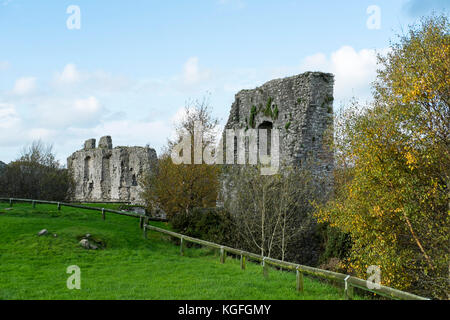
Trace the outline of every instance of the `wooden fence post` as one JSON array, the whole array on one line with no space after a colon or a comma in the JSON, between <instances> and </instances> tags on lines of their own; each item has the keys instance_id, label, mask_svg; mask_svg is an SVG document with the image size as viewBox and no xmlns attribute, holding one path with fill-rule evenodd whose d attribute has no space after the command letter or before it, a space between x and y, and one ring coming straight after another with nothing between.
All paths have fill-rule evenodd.
<instances>
[{"instance_id":1,"label":"wooden fence post","mask_svg":"<svg viewBox=\"0 0 450 320\"><path fill-rule=\"evenodd\" d=\"M220 263L223 263L221 264L225 263L226 253L224 252L224 248L225 247L221 246L220 251Z\"/></svg>"},{"instance_id":2,"label":"wooden fence post","mask_svg":"<svg viewBox=\"0 0 450 320\"><path fill-rule=\"evenodd\" d=\"M105 220L105 210L106 209L102 208L102 219Z\"/></svg>"},{"instance_id":3,"label":"wooden fence post","mask_svg":"<svg viewBox=\"0 0 450 320\"><path fill-rule=\"evenodd\" d=\"M269 271L268 269L268 265L265 261L266 257L263 257L263 262L262 260L263 268L263 276L266 278L268 278Z\"/></svg>"},{"instance_id":4,"label":"wooden fence post","mask_svg":"<svg viewBox=\"0 0 450 320\"><path fill-rule=\"evenodd\" d=\"M344 288L345 296L347 300L352 300L353 298L353 287L352 285L348 283L348 278L350 277L348 274L347 276L344 280Z\"/></svg>"},{"instance_id":5,"label":"wooden fence post","mask_svg":"<svg viewBox=\"0 0 450 320\"><path fill-rule=\"evenodd\" d=\"M142 229L144 224L144 220L142 216L138 218L140 219L139 223L140 229Z\"/></svg>"},{"instance_id":6,"label":"wooden fence post","mask_svg":"<svg viewBox=\"0 0 450 320\"><path fill-rule=\"evenodd\" d=\"M299 271L298 266L296 268L296 290L300 292L303 292L304 288L303 277L303 273Z\"/></svg>"},{"instance_id":7,"label":"wooden fence post","mask_svg":"<svg viewBox=\"0 0 450 320\"><path fill-rule=\"evenodd\" d=\"M147 229L145 224L143 227L143 238L146 239L147 239Z\"/></svg>"},{"instance_id":8,"label":"wooden fence post","mask_svg":"<svg viewBox=\"0 0 450 320\"><path fill-rule=\"evenodd\" d=\"M246 261L244 260L246 260L245 256L241 253L240 260L240 265L242 270L245 270L246 266Z\"/></svg>"},{"instance_id":9,"label":"wooden fence post","mask_svg":"<svg viewBox=\"0 0 450 320\"><path fill-rule=\"evenodd\" d=\"M181 237L180 242L180 255L183 256L184 254L184 239L185 238Z\"/></svg>"},{"instance_id":10,"label":"wooden fence post","mask_svg":"<svg viewBox=\"0 0 450 320\"><path fill-rule=\"evenodd\" d=\"M61 205L59 201L57 204L57 210L60 211L61 209Z\"/></svg>"}]
</instances>

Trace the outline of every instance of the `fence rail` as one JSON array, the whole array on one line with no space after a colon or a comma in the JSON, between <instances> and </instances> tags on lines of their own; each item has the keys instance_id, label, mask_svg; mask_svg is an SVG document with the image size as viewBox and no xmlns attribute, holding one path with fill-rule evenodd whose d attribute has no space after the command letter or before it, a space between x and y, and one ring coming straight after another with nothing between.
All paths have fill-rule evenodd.
<instances>
[{"instance_id":1,"label":"fence rail","mask_svg":"<svg viewBox=\"0 0 450 320\"><path fill-rule=\"evenodd\" d=\"M57 205L59 211L62 206L91 210L101 211L104 220L106 212L138 218L140 218L140 226L143 231L144 238L147 238L147 230L158 232L180 239L180 254L183 254L185 241L220 250L220 259L221 263L225 263L227 252L241 257L241 268L245 270L245 263L247 259L255 260L263 263L263 275L268 277L268 265L294 271L296 272L297 285L296 287L298 291L303 291L303 274L306 274L339 282L344 284L344 291L347 299L353 299L353 287L359 288L391 299L416 300L429 300L431 299L381 285L374 288L369 288L368 281L352 276L327 270L325 270L266 257L250 252L237 249L188 236L164 229L149 225L147 221L168 221L165 219L155 218L136 213L113 210L105 208L93 207L62 202L40 200L9 198L0 198L0 201L9 201L11 207L14 202L31 202L34 208L36 204L52 204Z\"/></svg>"},{"instance_id":2,"label":"fence rail","mask_svg":"<svg viewBox=\"0 0 450 320\"><path fill-rule=\"evenodd\" d=\"M180 253L183 254L183 247L185 241L191 242L215 249L220 249L220 259L223 264L226 258L226 253L230 253L241 257L241 268L245 270L245 260L250 259L258 261L263 263L264 276L268 275L267 264L289 270L296 271L297 275L297 291L303 291L303 274L307 274L326 279L337 281L344 284L345 295L348 299L352 299L353 295L353 286L385 297L393 299L412 300L431 300L427 298L381 285L376 288L368 288L368 281L352 276L331 271L316 268L302 265L262 256L257 254L237 249L222 245L191 237L150 225L146 224L143 226L144 232L144 237L147 238L147 230L155 231L161 233L180 239Z\"/></svg>"},{"instance_id":3,"label":"fence rail","mask_svg":"<svg viewBox=\"0 0 450 320\"><path fill-rule=\"evenodd\" d=\"M105 213L111 213L143 219L144 217L150 221L158 221L167 222L167 219L157 218L153 217L149 217L145 215L137 213L124 211L114 210L106 208L94 207L76 204L55 201L37 200L30 199L12 198L1 198L0 196L0 201L9 201L10 205L12 206L14 202L19 202L32 203L34 208L36 204L52 204L57 205L59 211L63 206L68 207L78 208L82 209L98 211L102 212L103 219L105 219Z\"/></svg>"}]
</instances>

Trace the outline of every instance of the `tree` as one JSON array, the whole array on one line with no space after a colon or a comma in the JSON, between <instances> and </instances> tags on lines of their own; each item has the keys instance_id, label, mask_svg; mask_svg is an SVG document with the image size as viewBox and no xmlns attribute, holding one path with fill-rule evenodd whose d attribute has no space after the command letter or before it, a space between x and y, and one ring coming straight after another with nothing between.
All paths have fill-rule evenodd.
<instances>
[{"instance_id":1,"label":"tree","mask_svg":"<svg viewBox=\"0 0 450 320\"><path fill-rule=\"evenodd\" d=\"M171 218L179 212L187 212L196 207L206 208L215 206L219 184L218 179L220 171L218 167L214 165L203 164L194 164L194 145L193 140L195 123L197 122L201 124L203 128L202 134L202 151L207 147L215 143L215 131L217 128L218 120L212 117L209 107L209 102L206 98L201 101L192 101L187 104L185 108L185 114L182 120L175 125L176 137L174 140L169 140L165 151L158 160L158 165L155 172L148 176L141 182L143 187L143 198L146 200L149 210L161 209ZM172 161L171 154L172 150L182 139L184 134L188 134L191 138L191 164L176 164Z\"/></svg>"},{"instance_id":2,"label":"tree","mask_svg":"<svg viewBox=\"0 0 450 320\"><path fill-rule=\"evenodd\" d=\"M228 174L234 182L233 193L224 203L226 209L231 213L240 242L239 246L243 249L259 253L264 256L277 258L309 264L316 264L318 259L318 246L316 229L317 225L312 213L314 209L313 201L321 202L326 193L320 191L320 178L312 176L308 168L301 168L285 166L282 173L269 176L260 174L258 166L244 166L238 169L229 170Z\"/></svg>"},{"instance_id":3,"label":"tree","mask_svg":"<svg viewBox=\"0 0 450 320\"><path fill-rule=\"evenodd\" d=\"M411 27L407 35L401 36L399 42L392 44L390 52L385 56L379 56L379 69L374 88L374 102L364 108L356 104L344 111L336 123L337 138L335 144L340 180L336 185L335 198L317 213L321 220L351 234L353 244L348 264L358 276L365 277L368 265L381 265L383 284L434 297L446 298L448 285L449 219L449 191L448 187L450 170L449 136L450 38L449 18L443 16L433 16L422 20L421 24Z\"/></svg>"},{"instance_id":4,"label":"tree","mask_svg":"<svg viewBox=\"0 0 450 320\"><path fill-rule=\"evenodd\" d=\"M68 199L70 192L73 188L73 181L67 169L63 168L56 159L51 146L47 146L40 141L35 141L28 147L24 148L21 155L17 160L10 163L2 170L0 182L0 194L9 197L62 201Z\"/></svg>"}]
</instances>

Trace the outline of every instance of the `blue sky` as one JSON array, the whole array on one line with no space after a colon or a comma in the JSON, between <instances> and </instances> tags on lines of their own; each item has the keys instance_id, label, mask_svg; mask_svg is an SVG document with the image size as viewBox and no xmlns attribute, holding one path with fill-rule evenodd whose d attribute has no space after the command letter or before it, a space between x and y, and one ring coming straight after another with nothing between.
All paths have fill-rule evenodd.
<instances>
[{"instance_id":1,"label":"blue sky","mask_svg":"<svg viewBox=\"0 0 450 320\"><path fill-rule=\"evenodd\" d=\"M226 122L235 93L242 89L255 87L271 79L316 70L336 73L335 109L353 96L364 100L370 97L370 82L374 80L376 65L375 54L386 50L390 39L430 11L444 9L448 1L436 0L419 0L275 1L251 0L131 1L81 0L62 1L0 0L0 160L8 162L17 158L22 147L37 139L53 145L58 157L62 162L88 138L112 135L114 145L150 145L159 151L172 133L172 122L180 118L186 101L209 95L214 115ZM66 11L71 4L80 7L81 29L68 30L66 22L70 15ZM367 8L374 5L380 10L380 29L369 29L367 22L374 12L367 14Z\"/></svg>"}]
</instances>

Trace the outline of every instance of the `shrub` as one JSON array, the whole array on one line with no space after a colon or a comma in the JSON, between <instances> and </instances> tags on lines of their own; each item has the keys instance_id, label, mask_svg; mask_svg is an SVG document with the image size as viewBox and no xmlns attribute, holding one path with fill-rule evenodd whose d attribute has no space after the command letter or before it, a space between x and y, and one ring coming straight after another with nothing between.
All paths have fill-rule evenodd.
<instances>
[{"instance_id":1,"label":"shrub","mask_svg":"<svg viewBox=\"0 0 450 320\"><path fill-rule=\"evenodd\" d=\"M220 244L233 245L233 233L231 216L225 210L217 208L195 208L187 212L179 213L172 218L170 222L174 230L185 235Z\"/></svg>"},{"instance_id":2,"label":"shrub","mask_svg":"<svg viewBox=\"0 0 450 320\"><path fill-rule=\"evenodd\" d=\"M20 158L5 166L0 173L0 196L22 198L63 201L69 198L71 190L73 190L73 180L67 169L63 168L55 158L51 148L44 145L40 142L34 142L30 148L25 150Z\"/></svg>"},{"instance_id":3,"label":"shrub","mask_svg":"<svg viewBox=\"0 0 450 320\"><path fill-rule=\"evenodd\" d=\"M337 259L341 261L345 260L348 256L350 252L351 248L351 238L350 234L342 232L340 229L331 226L327 224L321 224L321 236L323 240L323 252L321 255L319 262L323 264L328 262L332 259Z\"/></svg>"}]
</instances>

